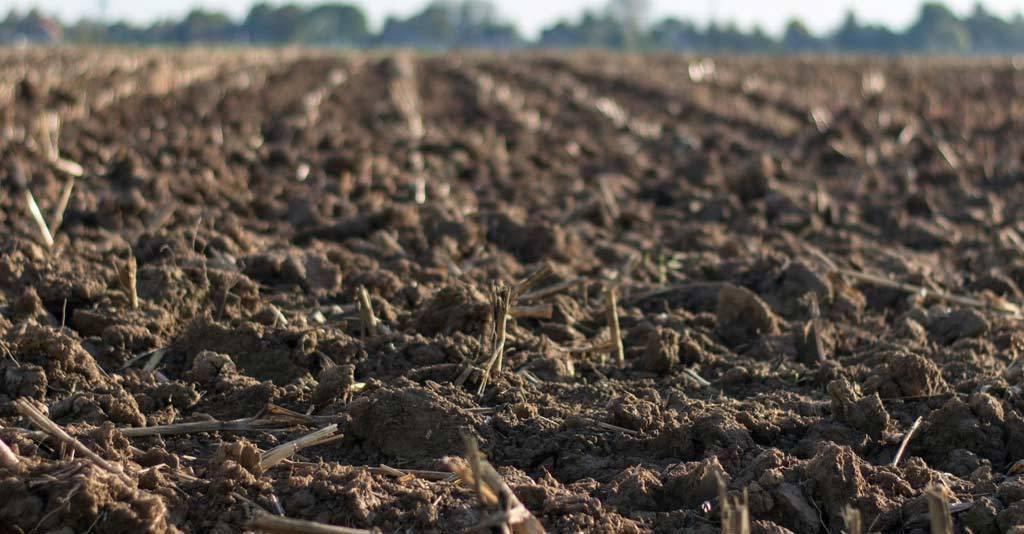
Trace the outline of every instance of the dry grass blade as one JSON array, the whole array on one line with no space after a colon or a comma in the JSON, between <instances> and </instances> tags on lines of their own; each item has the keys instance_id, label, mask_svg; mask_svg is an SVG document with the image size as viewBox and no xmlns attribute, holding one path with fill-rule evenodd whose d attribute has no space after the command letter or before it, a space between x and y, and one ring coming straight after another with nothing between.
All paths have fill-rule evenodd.
<instances>
[{"instance_id":1,"label":"dry grass blade","mask_svg":"<svg viewBox=\"0 0 1024 534\"><path fill-rule=\"evenodd\" d=\"M859 511L851 506L846 506L843 510L843 517L847 534L863 534L863 528L861 515Z\"/></svg>"},{"instance_id":2,"label":"dry grass blade","mask_svg":"<svg viewBox=\"0 0 1024 534\"><path fill-rule=\"evenodd\" d=\"M59 140L61 124L61 119L58 113L51 111L46 111L37 115L35 125L39 144L46 159L51 162L56 161L60 158L59 151Z\"/></svg>"},{"instance_id":3,"label":"dry grass blade","mask_svg":"<svg viewBox=\"0 0 1024 534\"><path fill-rule=\"evenodd\" d=\"M702 387L708 387L712 385L711 382L704 378L693 369L689 368L684 368L683 371L686 375L690 377L695 381Z\"/></svg>"},{"instance_id":4,"label":"dry grass blade","mask_svg":"<svg viewBox=\"0 0 1024 534\"><path fill-rule=\"evenodd\" d=\"M503 287L494 289L492 297L492 304L497 325L494 350L488 363L485 367L485 375L478 392L482 393L492 368L499 372L503 369L503 356L507 330L507 324L509 316L519 317L550 318L553 313L553 306L522 307L517 310L514 306L521 296L535 286L542 280L551 274L552 270L550 265L546 264L515 285L511 290Z\"/></svg>"},{"instance_id":5,"label":"dry grass blade","mask_svg":"<svg viewBox=\"0 0 1024 534\"><path fill-rule=\"evenodd\" d=\"M617 287L613 286L606 290L606 307L607 319L611 335L611 341L615 352L616 362L619 368L625 368L625 359L618 314L617 291Z\"/></svg>"},{"instance_id":6,"label":"dry grass blade","mask_svg":"<svg viewBox=\"0 0 1024 534\"><path fill-rule=\"evenodd\" d=\"M85 170L79 163L63 158L58 158L51 162L54 168L74 178L80 178L85 174Z\"/></svg>"},{"instance_id":7,"label":"dry grass blade","mask_svg":"<svg viewBox=\"0 0 1024 534\"><path fill-rule=\"evenodd\" d=\"M474 438L466 436L466 462L454 460L449 461L450 468L465 483L474 488L484 508L496 509L495 513L485 518L477 527L482 528L497 528L517 534L541 534L545 532L542 524L519 500L492 465L483 458Z\"/></svg>"},{"instance_id":8,"label":"dry grass blade","mask_svg":"<svg viewBox=\"0 0 1024 534\"><path fill-rule=\"evenodd\" d=\"M70 176L65 182L58 202L54 209L49 225L50 231L54 234L58 232L63 223L64 215L69 204L73 191L75 183L75 176Z\"/></svg>"},{"instance_id":9,"label":"dry grass blade","mask_svg":"<svg viewBox=\"0 0 1024 534\"><path fill-rule=\"evenodd\" d=\"M719 500L721 508L721 530L722 534L750 534L750 517L748 503L748 495L745 489L742 498L733 498L728 495L726 483L721 473L715 471L718 485Z\"/></svg>"},{"instance_id":10,"label":"dry grass blade","mask_svg":"<svg viewBox=\"0 0 1024 534\"><path fill-rule=\"evenodd\" d=\"M492 308L497 326L494 334L493 347L490 356L484 365L483 372L477 394L481 396L489 381L492 371L501 372L503 365L503 357L507 333L507 326L511 303L512 293L507 287L502 286L492 289Z\"/></svg>"},{"instance_id":11,"label":"dry grass blade","mask_svg":"<svg viewBox=\"0 0 1024 534\"><path fill-rule=\"evenodd\" d=\"M357 290L357 295L359 303L359 308L363 326L367 335L373 337L379 335L379 322L373 311L372 304L369 294L364 286L360 286Z\"/></svg>"},{"instance_id":12,"label":"dry grass blade","mask_svg":"<svg viewBox=\"0 0 1024 534\"><path fill-rule=\"evenodd\" d=\"M147 371L151 371L155 370L162 360L165 355L169 352L170 348L165 348L161 349L158 349L152 352L143 367L143 370Z\"/></svg>"},{"instance_id":13,"label":"dry grass blade","mask_svg":"<svg viewBox=\"0 0 1024 534\"><path fill-rule=\"evenodd\" d=\"M31 191L26 188L24 192L25 202L30 215L36 224L43 243L47 248L52 248L54 241L53 236Z\"/></svg>"},{"instance_id":14,"label":"dry grass blade","mask_svg":"<svg viewBox=\"0 0 1024 534\"><path fill-rule=\"evenodd\" d=\"M941 489L933 485L928 487L925 492L928 502L931 530L932 534L953 534L953 523L949 503Z\"/></svg>"},{"instance_id":15,"label":"dry grass blade","mask_svg":"<svg viewBox=\"0 0 1024 534\"><path fill-rule=\"evenodd\" d=\"M441 481L453 481L457 477L451 472L408 469L398 469L382 464L378 467L370 467L364 468L368 471L375 474L382 474L398 478L410 476L426 480Z\"/></svg>"},{"instance_id":16,"label":"dry grass blade","mask_svg":"<svg viewBox=\"0 0 1024 534\"><path fill-rule=\"evenodd\" d=\"M895 456L890 465L896 467L899 463L911 438L922 422L922 418L920 415L914 422L911 427L904 436L900 446Z\"/></svg>"},{"instance_id":17,"label":"dry grass blade","mask_svg":"<svg viewBox=\"0 0 1024 534\"><path fill-rule=\"evenodd\" d=\"M318 430L289 442L284 443L262 454L259 466L260 471L264 471L270 468L303 449L317 445L334 438L338 428L337 424L332 424L322 429Z\"/></svg>"},{"instance_id":18,"label":"dry grass blade","mask_svg":"<svg viewBox=\"0 0 1024 534\"><path fill-rule=\"evenodd\" d=\"M67 445L102 468L116 474L122 474L123 470L120 465L110 462L101 457L78 440L70 435L25 399L17 399L14 404L18 413L27 419L33 424L51 436Z\"/></svg>"},{"instance_id":19,"label":"dry grass blade","mask_svg":"<svg viewBox=\"0 0 1024 534\"><path fill-rule=\"evenodd\" d=\"M117 430L127 437L140 437L164 435L172 435L205 432L264 432L286 430L298 425L309 425L329 423L337 419L332 416L311 416L299 413L270 403L255 417L227 421L213 420L189 422L145 427L122 427ZM359 383L353 386L353 390L360 390Z\"/></svg>"},{"instance_id":20,"label":"dry grass blade","mask_svg":"<svg viewBox=\"0 0 1024 534\"><path fill-rule=\"evenodd\" d=\"M312 416L301 413L273 404L269 404L261 411L260 416L266 420L271 420L281 422L287 422L293 424L303 424L308 425L319 424L336 420L336 416ZM365 387L365 383L356 382L352 386L352 391L357 392L362 391Z\"/></svg>"},{"instance_id":21,"label":"dry grass blade","mask_svg":"<svg viewBox=\"0 0 1024 534\"><path fill-rule=\"evenodd\" d=\"M607 179L602 179L599 183L600 198L602 207L610 221L617 221L621 215L621 210Z\"/></svg>"},{"instance_id":22,"label":"dry grass blade","mask_svg":"<svg viewBox=\"0 0 1024 534\"><path fill-rule=\"evenodd\" d=\"M510 289L499 283L491 288L491 309L494 328L484 332L481 345L485 351L489 350L488 357L483 366L481 379L477 392L481 396L490 379L492 372L501 372L503 368L503 357L507 333L508 316L515 316L513 306L519 298L542 280L552 273L551 265L545 264ZM553 308L543 307L519 308L522 314L518 317L527 317L548 318L553 312ZM474 368L469 365L454 382L461 386L468 379Z\"/></svg>"},{"instance_id":23,"label":"dry grass blade","mask_svg":"<svg viewBox=\"0 0 1024 534\"><path fill-rule=\"evenodd\" d=\"M467 448L466 457L469 464L473 487L475 493L483 506L493 506L497 504L498 500L496 495L489 487L485 493L481 473L482 469L481 465L482 461L481 455L475 439L467 436L465 439Z\"/></svg>"},{"instance_id":24,"label":"dry grass blade","mask_svg":"<svg viewBox=\"0 0 1024 534\"><path fill-rule=\"evenodd\" d=\"M257 531L270 532L286 534L370 534L377 531L334 526L315 522L270 515L264 512L258 512L248 525L250 529Z\"/></svg>"},{"instance_id":25,"label":"dry grass blade","mask_svg":"<svg viewBox=\"0 0 1024 534\"><path fill-rule=\"evenodd\" d=\"M138 354L133 356L122 365L121 370L126 369L145 359L148 361L155 357L155 354L162 351L169 351L169 347L162 347L143 353Z\"/></svg>"},{"instance_id":26,"label":"dry grass blade","mask_svg":"<svg viewBox=\"0 0 1024 534\"><path fill-rule=\"evenodd\" d=\"M132 309L139 309L139 302L137 288L137 263L134 255L130 255L123 266L118 270L119 281L127 296Z\"/></svg>"}]
</instances>

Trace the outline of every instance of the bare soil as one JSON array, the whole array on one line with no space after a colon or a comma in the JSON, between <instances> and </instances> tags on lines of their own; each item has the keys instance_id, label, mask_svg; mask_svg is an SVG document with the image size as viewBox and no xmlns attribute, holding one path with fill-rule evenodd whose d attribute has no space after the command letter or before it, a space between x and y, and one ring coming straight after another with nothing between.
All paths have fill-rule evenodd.
<instances>
[{"instance_id":1,"label":"bare soil","mask_svg":"<svg viewBox=\"0 0 1024 534\"><path fill-rule=\"evenodd\" d=\"M599 54L482 56L345 55L309 52L29 50L0 52L0 434L18 462L0 466L0 532L238 532L260 510L293 518L388 532L471 531L486 515L472 489L447 477L448 458L461 456L470 435L526 507L552 532L719 532L721 528L720 475L733 497L747 493L753 532L848 532L849 509L859 512L865 532L928 532L927 487L939 487L952 507L957 532L1024 531L1023 333L1014 310L1024 284L1023 73L1007 61L638 57ZM260 453L333 423L341 436L261 470ZM82 165L51 247L46 247L24 199L30 191L50 224L70 175L64 161ZM17 411L26 400L121 472L114 472L45 433ZM545 268L551 270L512 304L500 364L486 371L502 322L494 297ZM234 429L140 436L139 427L237 419ZM625 365L619 366L610 332L605 294L614 285ZM376 321L369 321L358 296L365 287ZM126 268L135 261L134 308Z\"/></svg>"}]
</instances>

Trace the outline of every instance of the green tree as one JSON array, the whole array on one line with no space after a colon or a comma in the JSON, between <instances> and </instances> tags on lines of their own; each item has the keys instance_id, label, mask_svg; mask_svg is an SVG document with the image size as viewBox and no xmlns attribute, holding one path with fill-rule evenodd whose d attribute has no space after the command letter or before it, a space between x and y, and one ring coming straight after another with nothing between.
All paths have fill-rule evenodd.
<instances>
[{"instance_id":1,"label":"green tree","mask_svg":"<svg viewBox=\"0 0 1024 534\"><path fill-rule=\"evenodd\" d=\"M378 37L377 44L385 46L403 46L427 49L443 49L455 47L492 48L505 48L521 46L523 41L514 25L502 22L493 3L483 0L468 0L460 2L448 1L434 1L422 11L406 19L388 18L381 33Z\"/></svg>"},{"instance_id":2,"label":"green tree","mask_svg":"<svg viewBox=\"0 0 1024 534\"><path fill-rule=\"evenodd\" d=\"M303 18L304 11L301 7L294 5L284 5L276 8L267 3L258 3L253 6L242 25L242 30L247 36L249 41L257 43L282 43L289 42L293 37Z\"/></svg>"},{"instance_id":3,"label":"green tree","mask_svg":"<svg viewBox=\"0 0 1024 534\"><path fill-rule=\"evenodd\" d=\"M882 53L891 53L899 51L904 45L904 39L885 27L868 25L861 25L853 11L849 11L842 24L830 38L832 48L840 51Z\"/></svg>"},{"instance_id":4,"label":"green tree","mask_svg":"<svg viewBox=\"0 0 1024 534\"><path fill-rule=\"evenodd\" d=\"M225 42L236 39L238 27L223 13L194 9L183 20L175 25L170 39L178 43Z\"/></svg>"},{"instance_id":5,"label":"green tree","mask_svg":"<svg viewBox=\"0 0 1024 534\"><path fill-rule=\"evenodd\" d=\"M450 3L436 2L429 5L422 11L406 19L390 17L386 20L383 28L378 38L378 43L387 46L402 46L419 48L438 49L451 46L455 42L456 30Z\"/></svg>"},{"instance_id":6,"label":"green tree","mask_svg":"<svg viewBox=\"0 0 1024 534\"><path fill-rule=\"evenodd\" d=\"M823 48L823 44L821 40L814 36L803 23L802 21L795 19L791 19L787 24L782 41L782 46L786 51L803 52L819 51Z\"/></svg>"},{"instance_id":7,"label":"green tree","mask_svg":"<svg viewBox=\"0 0 1024 534\"><path fill-rule=\"evenodd\" d=\"M303 14L293 35L296 41L309 44L328 45L356 45L365 43L369 35L368 23L365 15L362 10L355 6L347 4L324 4L311 8Z\"/></svg>"},{"instance_id":8,"label":"green tree","mask_svg":"<svg viewBox=\"0 0 1024 534\"><path fill-rule=\"evenodd\" d=\"M704 45L704 36L694 23L676 18L668 18L654 25L651 29L649 38L654 48L677 51L691 51L701 49Z\"/></svg>"},{"instance_id":9,"label":"green tree","mask_svg":"<svg viewBox=\"0 0 1024 534\"><path fill-rule=\"evenodd\" d=\"M971 40L970 34L966 27L945 5L937 3L927 3L922 5L921 12L916 22L907 30L906 35L907 44L912 50L924 52L939 53L962 53L970 50Z\"/></svg>"}]
</instances>

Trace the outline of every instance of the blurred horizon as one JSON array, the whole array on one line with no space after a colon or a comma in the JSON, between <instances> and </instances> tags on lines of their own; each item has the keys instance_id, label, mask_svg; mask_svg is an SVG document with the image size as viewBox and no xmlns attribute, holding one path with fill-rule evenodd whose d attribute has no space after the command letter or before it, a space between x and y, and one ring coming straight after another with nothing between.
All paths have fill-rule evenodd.
<instances>
[{"instance_id":1,"label":"blurred horizon","mask_svg":"<svg viewBox=\"0 0 1024 534\"><path fill-rule=\"evenodd\" d=\"M258 45L269 46L292 45L358 48L410 48L435 51L465 48L506 50L532 48L555 49L592 48L637 51L773 53L970 54L1024 54L1024 16L1005 0L975 0L926 1L901 4L913 8L909 21L899 24L866 16L864 10L879 8L883 0L862 0L854 10L849 2L832 2L833 9L809 9L812 0L782 0L770 5L749 0L699 1L708 12L701 14L665 12L665 0L573 0L567 4L582 7L577 13L560 15L555 9L533 10L544 15L543 25L530 31L523 26L523 17L512 15L496 0L389 1L391 5L422 6L410 13L393 13L375 22L363 3L326 0L251 3L244 0L195 0L178 16L161 16L158 5L169 0L155 0L146 3L150 21L134 22L113 14L113 1L121 5L124 0L65 0L72 3L58 10L49 10L46 5L57 0L13 0L26 4L20 14L14 7L0 23L0 43L181 45L210 44ZM73 6L84 7L88 1L107 16L89 18L87 9L76 21ZM782 31L756 17L743 26L737 15L773 17L784 25ZM527 11L544 0L519 0L514 9ZM897 10L885 10L892 19ZM825 20L837 13L839 20ZM386 7L378 2L373 9Z\"/></svg>"},{"instance_id":2,"label":"blurred horizon","mask_svg":"<svg viewBox=\"0 0 1024 534\"><path fill-rule=\"evenodd\" d=\"M905 1L881 0L777 0L771 3L760 0L700 0L692 2L665 0L650 0L650 16L656 19L679 18L704 26L710 23L731 24L745 31L761 28L769 35L782 36L790 19L800 20L812 33L826 33L839 27L848 12L854 12L860 22L900 31L913 24L923 5L936 2L927 0ZM11 10L22 14L34 8L67 24L89 19L143 25L184 17L194 9L223 13L236 21L242 20L253 6L264 2L275 7L288 4L310 6L327 3L323 0L302 0L261 2L257 0L148 0L141 2L134 0L9 0L0 3L0 16ZM524 37L535 40L543 30L560 22L577 20L585 11L600 12L608 0L519 0L515 2L494 2L499 16L517 27ZM427 7L433 0L354 0L342 2L359 7L366 15L368 24L374 30L381 29L388 17L409 17ZM1022 13L1024 3L1014 0L945 0L938 2L960 17L968 16L980 5L987 11L1004 19Z\"/></svg>"}]
</instances>

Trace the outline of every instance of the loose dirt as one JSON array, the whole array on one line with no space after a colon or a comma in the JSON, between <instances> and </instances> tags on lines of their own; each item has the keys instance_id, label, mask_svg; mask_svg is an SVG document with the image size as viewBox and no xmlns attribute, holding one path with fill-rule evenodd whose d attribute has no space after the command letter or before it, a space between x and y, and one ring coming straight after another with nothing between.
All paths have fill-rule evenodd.
<instances>
[{"instance_id":1,"label":"loose dirt","mask_svg":"<svg viewBox=\"0 0 1024 534\"><path fill-rule=\"evenodd\" d=\"M637 57L599 54L484 56L345 55L310 52L139 52L29 49L0 52L0 435L17 462L0 461L0 532L238 532L259 512L382 532L470 531L487 516L472 488L447 473L471 436L527 509L551 532L720 532L723 512L721 480L731 501L746 493L753 532L841 532L855 509L866 532L928 532L927 488L938 487L960 532L992 533L1024 528L1023 335L1014 308L1024 283L1024 137L1023 73L1008 62L916 60ZM46 433L17 410L15 400L26 401L117 469L111 471ZM338 435L263 469L260 453L334 423ZM624 365L619 367L609 329L606 290L616 287ZM545 273L511 302L503 336L500 297L538 271ZM25 198L35 199L55 242L48 248ZM125 283L128 262L137 264L134 288Z\"/></svg>"}]
</instances>

